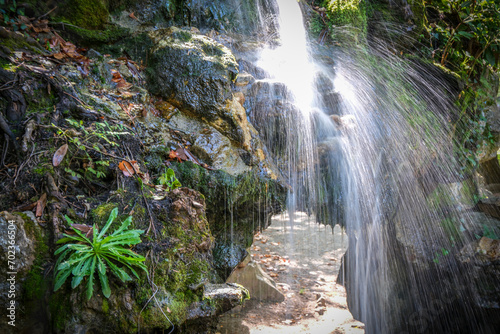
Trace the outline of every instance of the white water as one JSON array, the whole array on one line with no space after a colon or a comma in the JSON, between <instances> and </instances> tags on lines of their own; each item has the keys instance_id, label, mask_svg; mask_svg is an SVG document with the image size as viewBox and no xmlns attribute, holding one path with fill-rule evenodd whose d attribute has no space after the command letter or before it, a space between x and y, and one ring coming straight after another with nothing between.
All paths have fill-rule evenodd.
<instances>
[{"instance_id":1,"label":"white water","mask_svg":"<svg viewBox=\"0 0 500 334\"><path fill-rule=\"evenodd\" d=\"M351 310L358 319L366 323L367 333L387 333L397 328L415 332L431 331L431 323L440 313L420 315L418 310L426 310L437 302L443 302L435 295L450 284L454 286L471 280L467 273L462 273L452 256L438 255L458 251L457 241L447 234L443 221L450 220L461 229L467 230L468 216L456 201L449 185L459 180L448 124L448 117L453 111L446 82L428 81L434 75L424 66L406 64L385 50L373 50L374 62L365 61L356 55L339 53L335 58L337 65L336 69L322 67L324 80L332 82L341 101L335 112L343 121L337 124L327 115L333 112L329 105L321 102L321 94L313 89L314 79L319 67L312 63L299 6L295 0L277 0L279 47L269 47L263 51L257 65L268 73L267 83L284 84L289 99L300 112L288 111L284 128L280 131L286 132L286 153L276 157L278 165L285 169L291 188L289 195L289 211L292 222L295 208L314 208L323 201L339 207L327 208L341 213L327 216L326 224L344 223L349 237L349 251L345 258L345 264L348 268L345 275ZM445 305L454 316L440 320L446 329L463 315L473 318L468 301L460 306L460 310L454 311L452 301ZM445 209L433 201L432 192L443 185L437 195L450 201ZM323 155L324 163L319 167L316 149L323 144L332 149ZM457 291L458 301L470 299L465 291ZM410 303L398 305L394 293ZM441 272L451 276L442 282ZM437 274L433 273L433 260L437 265ZM331 187L338 189L331 194Z\"/></svg>"}]
</instances>

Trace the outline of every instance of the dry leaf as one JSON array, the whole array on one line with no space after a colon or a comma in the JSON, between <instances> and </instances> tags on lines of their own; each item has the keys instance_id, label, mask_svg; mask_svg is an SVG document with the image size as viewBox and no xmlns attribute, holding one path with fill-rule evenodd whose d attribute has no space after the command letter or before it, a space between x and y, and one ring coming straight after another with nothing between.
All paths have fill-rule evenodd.
<instances>
[{"instance_id":1,"label":"dry leaf","mask_svg":"<svg viewBox=\"0 0 500 334\"><path fill-rule=\"evenodd\" d=\"M68 149L68 145L67 144L63 144L54 154L53 159L53 166L56 167L61 163L64 158L66 154Z\"/></svg>"},{"instance_id":2,"label":"dry leaf","mask_svg":"<svg viewBox=\"0 0 500 334\"><path fill-rule=\"evenodd\" d=\"M48 194L44 193L37 202L36 205L36 212L35 216L38 217L42 217L47 201L47 195Z\"/></svg>"},{"instance_id":3,"label":"dry leaf","mask_svg":"<svg viewBox=\"0 0 500 334\"><path fill-rule=\"evenodd\" d=\"M86 237L88 238L92 237L93 233L93 227L88 225L82 224L72 224L71 226L75 229L85 234Z\"/></svg>"},{"instance_id":4,"label":"dry leaf","mask_svg":"<svg viewBox=\"0 0 500 334\"><path fill-rule=\"evenodd\" d=\"M112 81L116 83L117 85L117 89L120 91L125 91L131 88L133 85L127 82L117 70L111 69L112 77L113 75Z\"/></svg>"},{"instance_id":5,"label":"dry leaf","mask_svg":"<svg viewBox=\"0 0 500 334\"><path fill-rule=\"evenodd\" d=\"M118 168L122 171L124 175L128 177L132 176L135 172L134 168L130 163L126 161L122 161L121 163L120 161Z\"/></svg>"},{"instance_id":6,"label":"dry leaf","mask_svg":"<svg viewBox=\"0 0 500 334\"><path fill-rule=\"evenodd\" d=\"M135 16L134 12L131 12L129 15L129 17L135 20L138 20Z\"/></svg>"}]
</instances>

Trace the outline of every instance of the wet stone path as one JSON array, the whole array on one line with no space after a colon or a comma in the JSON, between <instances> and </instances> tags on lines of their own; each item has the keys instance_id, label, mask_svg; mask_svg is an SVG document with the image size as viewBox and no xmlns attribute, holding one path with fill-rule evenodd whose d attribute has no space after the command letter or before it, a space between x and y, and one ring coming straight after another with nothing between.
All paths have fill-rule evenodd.
<instances>
[{"instance_id":1,"label":"wet stone path","mask_svg":"<svg viewBox=\"0 0 500 334\"><path fill-rule=\"evenodd\" d=\"M353 319L347 307L344 287L335 283L343 254L347 246L347 237L338 225L333 229L329 226L320 225L314 222L314 217L309 217L303 213L296 213L290 221L288 214L275 216L270 227L262 233L255 236L251 251L252 260L260 265L268 275L274 279L278 288L286 297L282 303L267 303L251 300L221 316L216 333L221 334L245 334L262 333L267 334L280 333L293 334L297 333L316 334L364 333L363 324Z\"/></svg>"}]
</instances>

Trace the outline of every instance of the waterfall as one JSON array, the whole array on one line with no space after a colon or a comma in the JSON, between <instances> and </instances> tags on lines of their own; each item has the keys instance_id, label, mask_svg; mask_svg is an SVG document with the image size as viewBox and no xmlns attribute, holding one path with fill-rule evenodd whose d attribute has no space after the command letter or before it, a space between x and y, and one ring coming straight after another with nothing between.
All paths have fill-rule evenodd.
<instances>
[{"instance_id":1,"label":"waterfall","mask_svg":"<svg viewBox=\"0 0 500 334\"><path fill-rule=\"evenodd\" d=\"M473 279L454 255L470 239L472 228L467 206L458 200L455 189L470 177L459 162L461 153L453 142L453 130L450 125L457 112L453 105L454 83L440 78L431 65L402 60L381 47L343 49L337 48L328 55L333 61L315 61L307 41L300 6L297 1L277 0L274 7L277 42L272 35L265 38L269 45L260 53L256 66L262 71L254 85L255 95L245 103L251 120L256 126L279 167L285 172L290 184L289 211L302 210L315 214L321 223L345 226L350 241L339 279L347 288L349 308L356 318L366 323L366 333L384 333L401 332L420 333L441 331L480 332L478 325L481 315L473 310L474 299L467 286ZM454 297L444 298L444 292L448 292Z\"/></svg>"}]
</instances>

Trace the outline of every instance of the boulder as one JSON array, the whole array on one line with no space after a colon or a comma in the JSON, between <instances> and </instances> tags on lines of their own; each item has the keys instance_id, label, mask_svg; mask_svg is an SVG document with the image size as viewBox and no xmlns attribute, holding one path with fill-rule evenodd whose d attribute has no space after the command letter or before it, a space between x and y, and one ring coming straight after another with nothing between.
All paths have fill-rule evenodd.
<instances>
[{"instance_id":1,"label":"boulder","mask_svg":"<svg viewBox=\"0 0 500 334\"><path fill-rule=\"evenodd\" d=\"M260 301L273 302L284 302L284 295L278 290L274 281L268 274L263 271L259 264L251 261L241 268L236 268L229 277L226 282L231 283L238 283L245 287L250 292L250 298Z\"/></svg>"},{"instance_id":2,"label":"boulder","mask_svg":"<svg viewBox=\"0 0 500 334\"><path fill-rule=\"evenodd\" d=\"M148 79L150 90L153 94L160 96L173 105L185 112L213 126L227 137L245 147L249 147L250 136L247 129L247 123L245 111L238 102L233 99L231 88L232 83L238 73L238 66L233 55L229 49L223 45L206 36L177 28L172 27L154 31L149 34L154 43L151 53L150 67L148 69Z\"/></svg>"},{"instance_id":3,"label":"boulder","mask_svg":"<svg viewBox=\"0 0 500 334\"><path fill-rule=\"evenodd\" d=\"M233 308L243 303L243 301L249 298L248 291L243 287L237 284L226 283L224 284L207 284L204 288L202 301L193 303L189 308L187 314L187 320L193 320L208 317L212 317L228 311Z\"/></svg>"}]
</instances>

